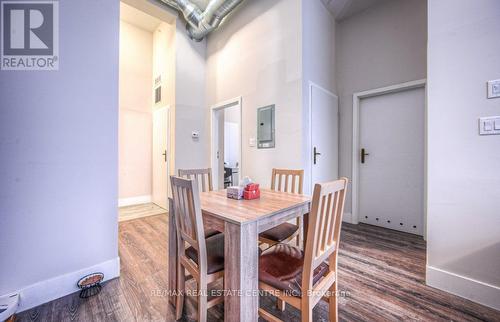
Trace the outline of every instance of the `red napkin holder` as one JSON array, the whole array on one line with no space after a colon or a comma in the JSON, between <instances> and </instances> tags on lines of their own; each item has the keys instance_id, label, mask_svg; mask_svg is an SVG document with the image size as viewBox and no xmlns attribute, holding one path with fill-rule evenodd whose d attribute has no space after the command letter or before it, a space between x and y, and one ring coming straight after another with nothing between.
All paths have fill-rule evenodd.
<instances>
[{"instance_id":1,"label":"red napkin holder","mask_svg":"<svg viewBox=\"0 0 500 322\"><path fill-rule=\"evenodd\" d=\"M251 200L260 198L260 190L245 190L243 196L245 200Z\"/></svg>"},{"instance_id":2,"label":"red napkin holder","mask_svg":"<svg viewBox=\"0 0 500 322\"><path fill-rule=\"evenodd\" d=\"M246 191L254 191L259 190L259 184L257 183L252 183L248 184L245 188Z\"/></svg>"}]
</instances>

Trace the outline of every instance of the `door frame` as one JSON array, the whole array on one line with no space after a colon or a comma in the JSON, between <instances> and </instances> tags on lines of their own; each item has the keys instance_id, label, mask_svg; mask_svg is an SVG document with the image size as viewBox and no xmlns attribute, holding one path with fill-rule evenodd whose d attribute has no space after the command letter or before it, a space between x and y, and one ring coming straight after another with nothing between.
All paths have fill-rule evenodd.
<instances>
[{"instance_id":1,"label":"door frame","mask_svg":"<svg viewBox=\"0 0 500 322\"><path fill-rule=\"evenodd\" d=\"M153 130L152 137L152 157L154 157L153 153L154 149L153 145L154 143L154 121L155 113L159 110L166 109L167 123L167 139L166 152L167 158L166 156L167 162L166 168L167 182L167 188L166 186L167 196L166 203L167 211L169 211L168 206L169 208L168 198L171 197L170 181L170 177L171 155L171 133L172 135L171 128L172 130L171 110L170 105L166 105L157 107L153 107L152 112L152 132ZM152 176L151 178L152 182L151 201L153 204L154 192L154 187L153 183L154 177L154 165L152 162Z\"/></svg>"},{"instance_id":2,"label":"door frame","mask_svg":"<svg viewBox=\"0 0 500 322\"><path fill-rule=\"evenodd\" d=\"M238 106L240 113L240 117L239 121L240 125L240 135L239 164L239 169L238 174L239 182L241 182L242 176L242 168L243 162L242 158L243 142L243 133L242 129L243 125L242 121L243 117L242 108L242 97L241 96L234 98L221 102L215 104L210 107L210 165L212 169L212 173L213 179L217 186L217 189L219 189L218 182L218 169L213 166L217 164L216 158L216 154L214 140L215 136L214 129L215 131L214 122L216 115L215 113L224 109L231 107ZM215 184L213 189L216 189Z\"/></svg>"},{"instance_id":3,"label":"door frame","mask_svg":"<svg viewBox=\"0 0 500 322\"><path fill-rule=\"evenodd\" d=\"M328 95L334 97L337 102L338 124L337 123L338 137L338 146L339 148L337 152L339 158L340 150L340 108L338 96L330 90L326 89L318 84L314 83L313 81L309 81L309 91L308 114L309 121L308 123L309 131L309 135L308 146L307 146L309 158L308 157L309 169L309 183L310 193L312 194L314 184L312 175L313 171L313 138L312 115L312 106L313 102L312 98L313 88L319 89ZM337 169L338 174L340 169ZM338 165L340 164L338 159Z\"/></svg>"},{"instance_id":4,"label":"door frame","mask_svg":"<svg viewBox=\"0 0 500 322\"><path fill-rule=\"evenodd\" d=\"M380 88L359 92L353 94L353 124L352 167L352 212L351 223L355 224L359 224L359 168L360 160L359 156L360 142L360 129L359 125L360 109L360 103L362 99L410 90L421 88L426 88L427 79L418 80L402 83ZM424 218L424 239L426 236L427 210L426 204L427 198L427 138L427 92L425 93L424 114L424 147Z\"/></svg>"}]
</instances>

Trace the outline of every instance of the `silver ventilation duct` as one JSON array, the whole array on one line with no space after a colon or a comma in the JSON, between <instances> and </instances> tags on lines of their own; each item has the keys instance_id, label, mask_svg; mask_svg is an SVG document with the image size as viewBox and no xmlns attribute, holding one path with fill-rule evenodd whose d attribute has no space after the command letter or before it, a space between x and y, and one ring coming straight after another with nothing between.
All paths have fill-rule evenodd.
<instances>
[{"instance_id":1,"label":"silver ventilation duct","mask_svg":"<svg viewBox=\"0 0 500 322\"><path fill-rule=\"evenodd\" d=\"M243 0L209 0L204 11L201 10L199 6L190 0L158 0L161 2L177 10L182 13L187 23L186 27L189 35L194 40L199 41L203 40L206 35L219 27L219 26L227 15L237 7Z\"/></svg>"}]
</instances>

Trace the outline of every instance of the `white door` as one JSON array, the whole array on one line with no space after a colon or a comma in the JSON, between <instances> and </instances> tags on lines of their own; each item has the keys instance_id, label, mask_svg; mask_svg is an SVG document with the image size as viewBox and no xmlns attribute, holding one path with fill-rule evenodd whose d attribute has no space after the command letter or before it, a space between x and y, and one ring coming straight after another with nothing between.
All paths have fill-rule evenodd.
<instances>
[{"instance_id":1,"label":"white door","mask_svg":"<svg viewBox=\"0 0 500 322\"><path fill-rule=\"evenodd\" d=\"M212 129L212 138L213 150L212 154L213 176L214 181L213 185L215 190L222 189L224 188L224 109L213 110Z\"/></svg>"},{"instance_id":2,"label":"white door","mask_svg":"<svg viewBox=\"0 0 500 322\"><path fill-rule=\"evenodd\" d=\"M360 156L359 173L359 221L370 224L421 235L423 234L424 162L424 122L425 92L424 88L419 88L362 99L360 103L360 154L365 153L364 160Z\"/></svg>"},{"instance_id":3,"label":"white door","mask_svg":"<svg viewBox=\"0 0 500 322\"><path fill-rule=\"evenodd\" d=\"M168 191L169 187L168 172L168 127L169 122L168 107L158 109L154 110L153 121L153 181L153 185L152 202L163 208L167 209Z\"/></svg>"},{"instance_id":4,"label":"white door","mask_svg":"<svg viewBox=\"0 0 500 322\"><path fill-rule=\"evenodd\" d=\"M311 84L311 106L312 152L312 189L314 184L332 181L338 179L338 151L339 133L338 100L336 96Z\"/></svg>"}]
</instances>

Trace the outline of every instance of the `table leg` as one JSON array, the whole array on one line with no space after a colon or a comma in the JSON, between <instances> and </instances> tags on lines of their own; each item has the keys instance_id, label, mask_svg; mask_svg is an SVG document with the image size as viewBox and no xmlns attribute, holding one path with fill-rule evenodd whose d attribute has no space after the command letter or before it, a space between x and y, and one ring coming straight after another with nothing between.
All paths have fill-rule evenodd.
<instances>
[{"instance_id":1,"label":"table leg","mask_svg":"<svg viewBox=\"0 0 500 322\"><path fill-rule=\"evenodd\" d=\"M238 321L245 322L250 321L254 322L258 320L259 297L258 294L258 232L256 223L250 223L242 225L238 225L226 222L225 227L225 286L226 294L224 308L224 321Z\"/></svg>"},{"instance_id":2,"label":"table leg","mask_svg":"<svg viewBox=\"0 0 500 322\"><path fill-rule=\"evenodd\" d=\"M168 293L169 301L175 308L176 297L173 293L177 292L177 239L174 217L174 211L173 202L171 198L169 198L168 226Z\"/></svg>"}]
</instances>

